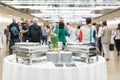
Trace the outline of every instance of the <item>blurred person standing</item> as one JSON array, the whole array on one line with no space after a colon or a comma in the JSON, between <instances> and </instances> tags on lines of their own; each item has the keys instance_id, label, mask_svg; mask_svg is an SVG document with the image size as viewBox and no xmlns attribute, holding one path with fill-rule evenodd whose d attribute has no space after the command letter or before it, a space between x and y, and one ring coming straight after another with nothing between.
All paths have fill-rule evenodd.
<instances>
[{"instance_id":1,"label":"blurred person standing","mask_svg":"<svg viewBox=\"0 0 120 80\"><path fill-rule=\"evenodd\" d=\"M41 29L42 29L42 39L41 37L42 41L42 46L44 43L44 41L46 46L48 42L48 36L47 31L48 25L45 24L47 23L44 23Z\"/></svg>"},{"instance_id":2,"label":"blurred person standing","mask_svg":"<svg viewBox=\"0 0 120 80\"><path fill-rule=\"evenodd\" d=\"M52 28L51 27L51 32L54 32L58 27L59 29L59 22L55 22L55 24L51 26Z\"/></svg>"},{"instance_id":3,"label":"blurred person standing","mask_svg":"<svg viewBox=\"0 0 120 80\"><path fill-rule=\"evenodd\" d=\"M12 20L14 21L10 24L9 28L10 36L10 41L9 50L9 54L12 54L12 47L15 43L21 41L19 39L19 35L20 31L18 25L19 24L17 24L15 19Z\"/></svg>"},{"instance_id":4,"label":"blurred person standing","mask_svg":"<svg viewBox=\"0 0 120 80\"><path fill-rule=\"evenodd\" d=\"M77 34L76 36L77 31L77 27L75 23L72 23L69 29L69 39L74 42L75 41L77 40Z\"/></svg>"},{"instance_id":5,"label":"blurred person standing","mask_svg":"<svg viewBox=\"0 0 120 80\"><path fill-rule=\"evenodd\" d=\"M21 33L23 34L22 40L24 41L22 42L27 42L25 41L29 40L28 34L29 28L30 27L32 23L31 20L26 20L24 24L23 22L22 29Z\"/></svg>"},{"instance_id":6,"label":"blurred person standing","mask_svg":"<svg viewBox=\"0 0 120 80\"><path fill-rule=\"evenodd\" d=\"M50 26L48 25L47 24L46 31L46 32L48 36L48 44L50 41L51 31L52 31Z\"/></svg>"},{"instance_id":7,"label":"blurred person standing","mask_svg":"<svg viewBox=\"0 0 120 80\"><path fill-rule=\"evenodd\" d=\"M114 40L115 38L115 43L118 55L119 57L120 51L120 24L119 22L117 29L115 31L115 35Z\"/></svg>"},{"instance_id":8,"label":"blurred person standing","mask_svg":"<svg viewBox=\"0 0 120 80\"><path fill-rule=\"evenodd\" d=\"M3 36L1 31L0 33L0 49L4 48L3 47Z\"/></svg>"},{"instance_id":9,"label":"blurred person standing","mask_svg":"<svg viewBox=\"0 0 120 80\"><path fill-rule=\"evenodd\" d=\"M18 26L20 31L19 36L20 42L22 42L23 33L22 35L21 31L22 33L22 25L20 21L18 21Z\"/></svg>"},{"instance_id":10,"label":"blurred person standing","mask_svg":"<svg viewBox=\"0 0 120 80\"><path fill-rule=\"evenodd\" d=\"M105 21L103 21L102 24L103 27L101 33L101 40L104 54L105 59L108 61L109 59L110 54L109 50L109 46L111 41L111 29L107 27L107 22Z\"/></svg>"},{"instance_id":11,"label":"blurred person standing","mask_svg":"<svg viewBox=\"0 0 120 80\"><path fill-rule=\"evenodd\" d=\"M9 31L9 26L8 24L6 29L4 29L4 33L6 37L6 44L8 44L10 39L9 40L10 36Z\"/></svg>"},{"instance_id":12,"label":"blurred person standing","mask_svg":"<svg viewBox=\"0 0 120 80\"><path fill-rule=\"evenodd\" d=\"M97 36L97 24L95 22L92 24L93 28L93 34L94 42L96 42Z\"/></svg>"},{"instance_id":13,"label":"blurred person standing","mask_svg":"<svg viewBox=\"0 0 120 80\"><path fill-rule=\"evenodd\" d=\"M102 47L101 38L102 26L103 28L102 24L103 23L99 24L98 23L97 34L97 41L100 54L101 56L102 54Z\"/></svg>"},{"instance_id":14,"label":"blurred person standing","mask_svg":"<svg viewBox=\"0 0 120 80\"><path fill-rule=\"evenodd\" d=\"M95 40L95 38L96 34L94 34L95 28L92 24L91 25L92 19L90 18L86 18L86 25L85 25L81 27L82 35L81 34L82 38L81 42L85 43L89 43L91 46L95 46L96 41L95 43L96 38Z\"/></svg>"},{"instance_id":15,"label":"blurred person standing","mask_svg":"<svg viewBox=\"0 0 120 80\"><path fill-rule=\"evenodd\" d=\"M65 26L65 27L68 32L69 34L70 32L70 24L68 22Z\"/></svg>"},{"instance_id":16,"label":"blurred person standing","mask_svg":"<svg viewBox=\"0 0 120 80\"><path fill-rule=\"evenodd\" d=\"M33 19L33 24L30 26L28 34L30 39L30 42L37 42L41 43L42 32L41 28L42 27L38 25L38 19L36 18Z\"/></svg>"},{"instance_id":17,"label":"blurred person standing","mask_svg":"<svg viewBox=\"0 0 120 80\"><path fill-rule=\"evenodd\" d=\"M58 35L58 41L62 42L63 44L63 49L66 44L67 40L66 41L66 36L68 36L68 33L66 29L65 30L65 25L63 21L64 21L63 18L60 18L59 27L57 29L57 26L54 32L55 33Z\"/></svg>"},{"instance_id":18,"label":"blurred person standing","mask_svg":"<svg viewBox=\"0 0 120 80\"><path fill-rule=\"evenodd\" d=\"M77 38L81 43L82 40L82 31L80 29L81 26L79 24L77 27L77 33L76 31Z\"/></svg>"}]
</instances>

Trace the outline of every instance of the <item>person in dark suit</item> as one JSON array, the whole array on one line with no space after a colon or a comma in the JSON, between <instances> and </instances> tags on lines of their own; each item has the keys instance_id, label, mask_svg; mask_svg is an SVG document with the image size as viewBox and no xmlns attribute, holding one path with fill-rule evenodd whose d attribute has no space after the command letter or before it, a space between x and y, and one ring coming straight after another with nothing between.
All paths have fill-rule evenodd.
<instances>
[{"instance_id":1,"label":"person in dark suit","mask_svg":"<svg viewBox=\"0 0 120 80\"><path fill-rule=\"evenodd\" d=\"M30 42L40 42L41 43L42 32L41 27L42 26L39 26L37 22L38 22L38 19L36 18L33 19L33 24L30 26L29 31L28 33L30 38Z\"/></svg>"}]
</instances>

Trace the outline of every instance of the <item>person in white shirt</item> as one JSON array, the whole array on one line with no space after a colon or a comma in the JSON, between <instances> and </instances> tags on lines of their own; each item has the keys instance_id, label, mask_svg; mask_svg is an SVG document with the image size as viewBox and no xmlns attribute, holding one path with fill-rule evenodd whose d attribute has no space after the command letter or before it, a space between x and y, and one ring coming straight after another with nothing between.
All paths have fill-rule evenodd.
<instances>
[{"instance_id":1,"label":"person in white shirt","mask_svg":"<svg viewBox=\"0 0 120 80\"><path fill-rule=\"evenodd\" d=\"M95 42L95 37L96 33L94 36L95 26L92 25L91 22L92 21L91 18L86 18L86 25L85 25L81 27L82 35L81 34L82 38L82 41L80 42L84 43L88 43L93 46L94 46L96 41Z\"/></svg>"},{"instance_id":2,"label":"person in white shirt","mask_svg":"<svg viewBox=\"0 0 120 80\"><path fill-rule=\"evenodd\" d=\"M69 29L69 32L70 36L69 37L72 42L73 40L73 42L77 40L77 35L76 34L77 30L75 25L73 23Z\"/></svg>"},{"instance_id":3,"label":"person in white shirt","mask_svg":"<svg viewBox=\"0 0 120 80\"><path fill-rule=\"evenodd\" d=\"M101 33L101 40L104 54L105 59L108 61L109 59L110 54L109 50L109 46L111 41L111 29L107 27L107 22L105 21L104 20L102 24L103 26Z\"/></svg>"}]
</instances>

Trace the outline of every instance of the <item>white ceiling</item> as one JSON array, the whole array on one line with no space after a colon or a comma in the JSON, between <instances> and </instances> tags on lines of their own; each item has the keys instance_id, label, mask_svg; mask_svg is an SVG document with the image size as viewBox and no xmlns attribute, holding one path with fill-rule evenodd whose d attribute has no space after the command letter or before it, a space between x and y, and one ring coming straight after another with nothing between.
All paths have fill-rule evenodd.
<instances>
[{"instance_id":1,"label":"white ceiling","mask_svg":"<svg viewBox=\"0 0 120 80\"><path fill-rule=\"evenodd\" d=\"M79 22L83 20L83 19L87 17L91 17L93 18L101 16L105 14L106 12L107 14L107 10L113 10L119 8L120 8L120 0L2 0L0 1L6 4L10 5L15 8L20 9L21 9L30 13L30 14L43 19L51 22L55 22L59 20L60 17L63 17L64 18L66 22ZM31 11L32 11L34 10L34 11L32 14Z\"/></svg>"}]
</instances>

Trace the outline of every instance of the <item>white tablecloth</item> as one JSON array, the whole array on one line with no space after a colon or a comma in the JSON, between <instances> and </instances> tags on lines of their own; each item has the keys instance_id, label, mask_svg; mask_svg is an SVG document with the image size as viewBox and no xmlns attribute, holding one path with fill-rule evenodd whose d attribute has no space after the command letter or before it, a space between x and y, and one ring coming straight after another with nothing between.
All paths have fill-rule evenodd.
<instances>
[{"instance_id":1,"label":"white tablecloth","mask_svg":"<svg viewBox=\"0 0 120 80\"><path fill-rule=\"evenodd\" d=\"M61 67L55 67L53 63L51 62L45 62L35 63L31 65L27 65L16 63L14 59L15 59L15 57L11 55L12 56L9 56L4 59L3 70L3 75L2 80L107 80L106 63L105 59L103 57L99 57L99 61L94 63L88 64L80 62L73 62L78 66L76 67L65 67L67 66Z\"/></svg>"}]
</instances>

